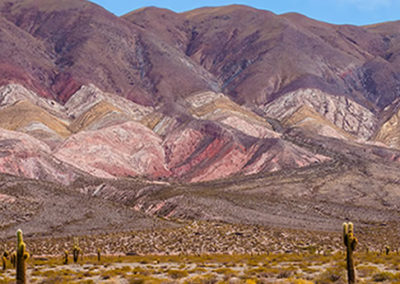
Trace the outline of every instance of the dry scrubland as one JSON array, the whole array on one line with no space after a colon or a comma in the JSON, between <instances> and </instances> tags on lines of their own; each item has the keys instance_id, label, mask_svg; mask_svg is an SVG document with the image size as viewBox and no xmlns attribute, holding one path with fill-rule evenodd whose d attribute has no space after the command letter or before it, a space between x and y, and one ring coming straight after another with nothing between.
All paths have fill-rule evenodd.
<instances>
[{"instance_id":1,"label":"dry scrubland","mask_svg":"<svg viewBox=\"0 0 400 284\"><path fill-rule=\"evenodd\" d=\"M27 267L27 273L30 283L347 283L345 252L341 233L317 232L277 229L255 226L233 225L222 223L198 222L184 222L177 228L162 229L91 236L80 236L78 240L81 251L78 262L74 263L72 257L72 248L77 239L72 237L58 238L26 238L25 242L31 255ZM400 257L396 246L397 240L395 227L388 225L373 229L361 227L356 233L359 240L359 244L354 254L358 283L400 283ZM0 272L0 283L14 283L15 271L8 260L7 264L8 270ZM13 250L15 240L9 239L1 249ZM68 264L65 264L64 251L69 250ZM100 261L96 253L99 249L101 253ZM386 247L390 248L386 255Z\"/></svg>"},{"instance_id":2,"label":"dry scrubland","mask_svg":"<svg viewBox=\"0 0 400 284\"><path fill-rule=\"evenodd\" d=\"M63 265L62 257L41 258L35 257L29 261L27 272L32 283L346 283L346 276L344 255L340 253L325 255L306 253L300 254L292 253L274 254L267 255L212 255L190 256L104 256L99 263L96 256L86 256L76 264ZM383 282L390 283L400 283L400 257L396 254L384 256L373 253L356 253L359 283ZM15 271L11 269L0 273L0 283L12 283L15 278Z\"/></svg>"}]
</instances>

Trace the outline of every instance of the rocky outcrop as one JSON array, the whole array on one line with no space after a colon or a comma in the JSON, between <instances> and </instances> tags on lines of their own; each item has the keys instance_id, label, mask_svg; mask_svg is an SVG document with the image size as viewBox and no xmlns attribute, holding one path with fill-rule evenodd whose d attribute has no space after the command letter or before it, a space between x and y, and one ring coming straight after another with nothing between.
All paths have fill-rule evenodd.
<instances>
[{"instance_id":1,"label":"rocky outcrop","mask_svg":"<svg viewBox=\"0 0 400 284\"><path fill-rule=\"evenodd\" d=\"M45 180L59 183L68 184L77 178L80 174L78 170L73 167L64 164L52 156L50 147L29 135L18 132L5 130L0 128L0 172L33 179Z\"/></svg>"},{"instance_id":2,"label":"rocky outcrop","mask_svg":"<svg viewBox=\"0 0 400 284\"><path fill-rule=\"evenodd\" d=\"M224 125L235 129L247 135L259 138L266 138L279 137L279 134L273 131L271 125L262 117L243 106L241 106L235 103L222 93L204 92L187 97L185 101L189 103L191 107L191 112L195 118L207 120L217 121Z\"/></svg>"},{"instance_id":3,"label":"rocky outcrop","mask_svg":"<svg viewBox=\"0 0 400 284\"><path fill-rule=\"evenodd\" d=\"M60 160L97 177L108 178L134 176L145 176L154 179L158 177L164 177L170 175L165 163L164 153L161 146L162 140L149 129L137 122L127 122L122 124L104 128L100 130L84 131L71 136L55 151L54 155Z\"/></svg>"},{"instance_id":4,"label":"rocky outcrop","mask_svg":"<svg viewBox=\"0 0 400 284\"><path fill-rule=\"evenodd\" d=\"M375 140L375 141L380 142L390 147L400 149L400 110L396 113L385 122L380 128L376 135Z\"/></svg>"},{"instance_id":5,"label":"rocky outcrop","mask_svg":"<svg viewBox=\"0 0 400 284\"><path fill-rule=\"evenodd\" d=\"M0 110L0 127L5 129L31 133L34 137L36 132L38 136L40 136L40 132L43 133L43 139L46 140L45 136L48 136L49 141L50 139L60 140L69 136L70 134L67 124L49 113L45 110L35 105L28 101L17 101L16 103Z\"/></svg>"},{"instance_id":6,"label":"rocky outcrop","mask_svg":"<svg viewBox=\"0 0 400 284\"><path fill-rule=\"evenodd\" d=\"M286 117L281 121L284 126L289 127L300 127L315 134L323 136L336 138L341 139L354 139L356 138L335 125L325 117L318 113L312 108L306 105L303 105L297 109L294 113Z\"/></svg>"},{"instance_id":7,"label":"rocky outcrop","mask_svg":"<svg viewBox=\"0 0 400 284\"><path fill-rule=\"evenodd\" d=\"M35 105L55 116L60 117L64 120L67 120L67 118L64 113L65 113L65 107L54 100L41 97L39 94L27 88L20 84L7 84L0 87L0 109L11 106L20 101L27 101L34 105Z\"/></svg>"},{"instance_id":8,"label":"rocky outcrop","mask_svg":"<svg viewBox=\"0 0 400 284\"><path fill-rule=\"evenodd\" d=\"M373 113L364 107L349 99L343 96L333 96L321 91L317 89L302 89L288 93L268 104L260 108L265 117L271 117L279 120L283 120L291 116L302 106L307 106L324 117L334 125L350 134L365 140L369 139L373 134L377 125L377 120Z\"/></svg>"},{"instance_id":9,"label":"rocky outcrop","mask_svg":"<svg viewBox=\"0 0 400 284\"><path fill-rule=\"evenodd\" d=\"M70 125L69 128L72 132L76 133L80 131L87 130L94 130L103 128L107 126L118 124L128 121L133 119L114 106L104 101L101 101L75 119Z\"/></svg>"},{"instance_id":10,"label":"rocky outcrop","mask_svg":"<svg viewBox=\"0 0 400 284\"><path fill-rule=\"evenodd\" d=\"M164 145L167 163L173 175L188 181L193 182L205 181L223 178L236 174L253 174L265 171L270 172L290 168L294 168L306 166L315 163L320 163L330 159L329 158L311 153L292 144L273 137L267 138L257 138L219 124L214 122L206 121L194 121L185 128L176 130L165 139Z\"/></svg>"},{"instance_id":11,"label":"rocky outcrop","mask_svg":"<svg viewBox=\"0 0 400 284\"><path fill-rule=\"evenodd\" d=\"M100 103L106 103L110 106L112 106L120 112L125 114L134 120L141 120L145 116L152 112L154 108L142 106L122 97L115 94L109 93L104 92L92 84L82 86L77 92L72 95L65 105L65 110L69 118L76 119L88 112L93 108Z\"/></svg>"}]
</instances>

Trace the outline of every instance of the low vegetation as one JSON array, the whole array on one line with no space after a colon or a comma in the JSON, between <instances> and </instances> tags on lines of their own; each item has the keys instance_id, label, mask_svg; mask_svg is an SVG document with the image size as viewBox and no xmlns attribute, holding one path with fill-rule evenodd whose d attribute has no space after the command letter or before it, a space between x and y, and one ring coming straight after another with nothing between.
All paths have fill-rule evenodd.
<instances>
[{"instance_id":1,"label":"low vegetation","mask_svg":"<svg viewBox=\"0 0 400 284\"><path fill-rule=\"evenodd\" d=\"M96 255L87 256L76 264L63 265L62 257L33 257L28 262L27 274L31 283L122 283L122 279L129 281L123 283L299 283L347 283L345 254L339 252L328 256L320 254L300 254L294 253L250 255L234 255L162 256L153 255L139 256L105 255L99 263ZM358 283L382 282L387 283L400 283L400 270L392 266L393 261L400 263L400 255L394 255L388 258L379 256L384 259L377 264L373 262L377 258L376 253L355 253ZM9 269L0 273L0 283L15 283L15 270Z\"/></svg>"},{"instance_id":2,"label":"low vegetation","mask_svg":"<svg viewBox=\"0 0 400 284\"><path fill-rule=\"evenodd\" d=\"M26 250L30 250L30 241L25 245L22 239L22 232L18 231L18 248L15 260L12 259L13 247L10 243L4 247L3 260L3 269L0 273L0 283L15 283L16 278L20 284L31 283L247 283L291 283L295 284L308 283L400 283L400 256L395 249L387 250L388 245L382 247L379 251L372 248L354 250L357 240L354 235L353 224L344 224L343 240L347 247L338 249L321 234L319 243L313 239L308 243L300 242L292 245L297 249L289 250L273 250L261 252L236 252L192 254L184 253L142 254L131 251L118 251L114 254L100 252L107 251L107 247L90 247L87 237L73 238L73 240L57 239L48 240L48 243L57 242L61 250L55 254L46 255L37 251L30 258ZM284 243L291 240L292 235L284 235L272 234L276 241L284 239ZM252 236L243 231L236 231L238 237L246 237L249 242ZM234 225L220 224L221 228L232 229ZM198 228L211 225L206 223L192 225ZM64 240L65 247L70 246L71 256L61 244ZM37 246L36 241L32 240L33 247Z\"/></svg>"}]
</instances>

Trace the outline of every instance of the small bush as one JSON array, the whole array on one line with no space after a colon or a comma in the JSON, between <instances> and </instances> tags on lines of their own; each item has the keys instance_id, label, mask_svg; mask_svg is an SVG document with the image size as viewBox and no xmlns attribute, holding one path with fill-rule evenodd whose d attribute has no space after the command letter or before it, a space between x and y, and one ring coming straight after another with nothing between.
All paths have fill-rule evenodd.
<instances>
[{"instance_id":1,"label":"small bush","mask_svg":"<svg viewBox=\"0 0 400 284\"><path fill-rule=\"evenodd\" d=\"M390 280L394 280L396 278L394 274L389 272L380 272L373 275L372 280L376 282L382 282Z\"/></svg>"},{"instance_id":2,"label":"small bush","mask_svg":"<svg viewBox=\"0 0 400 284\"><path fill-rule=\"evenodd\" d=\"M190 274L186 271L182 270L174 270L172 269L168 271L168 274L171 278L176 279L187 277Z\"/></svg>"}]
</instances>

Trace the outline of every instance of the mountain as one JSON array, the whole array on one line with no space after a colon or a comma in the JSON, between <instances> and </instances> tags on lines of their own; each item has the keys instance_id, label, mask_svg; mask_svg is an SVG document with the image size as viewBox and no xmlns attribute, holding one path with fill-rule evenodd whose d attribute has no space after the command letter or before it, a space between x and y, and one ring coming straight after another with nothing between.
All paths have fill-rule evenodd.
<instances>
[{"instance_id":1,"label":"mountain","mask_svg":"<svg viewBox=\"0 0 400 284\"><path fill-rule=\"evenodd\" d=\"M270 12L237 5L224 7L204 8L179 14L163 9L147 8L132 12L122 17L135 24L142 27L179 49L218 78L221 83L221 90L239 104L244 105L266 118L283 119L269 110L274 109L284 101L289 105L281 108L291 108L306 105L343 130L362 139L371 140L384 119L382 111L396 101L400 94L399 57L400 21L368 26L333 25L317 21L295 13L276 15ZM317 96L318 104L312 96Z\"/></svg>"},{"instance_id":2,"label":"mountain","mask_svg":"<svg viewBox=\"0 0 400 284\"><path fill-rule=\"evenodd\" d=\"M143 177L152 180L199 182L300 168L333 161L334 157L328 153L321 154L289 139L286 134L296 128L311 134L350 142L398 148L396 127L388 127L396 117L400 88L399 55L400 23L396 22L360 27L345 25L340 26L319 22L298 14L277 15L270 12L239 5L198 9L182 13L152 7L140 9L119 18L91 2L83 0L60 1L44 0L0 0L0 124L4 143L21 133L20 145L1 157L3 163L0 171L32 178L44 178L69 184L83 176L102 178ZM28 172L17 162L20 155L36 157ZM58 166L67 170L68 178L59 178Z\"/></svg>"},{"instance_id":3,"label":"mountain","mask_svg":"<svg viewBox=\"0 0 400 284\"><path fill-rule=\"evenodd\" d=\"M372 110L377 110L391 103L398 95L399 74L397 57L399 36L398 27L400 23L391 23L368 27L340 26L319 22L298 14L276 15L270 12L237 5L227 7L203 8L181 14L155 8L148 8L133 12L122 17L133 23L139 25L167 40L176 47L180 47L183 52L217 77L221 82L222 91L231 96L239 103L258 104L265 104L286 93L301 88L317 88L328 94L345 96Z\"/></svg>"},{"instance_id":4,"label":"mountain","mask_svg":"<svg viewBox=\"0 0 400 284\"><path fill-rule=\"evenodd\" d=\"M400 112L400 21L367 26L334 25L317 21L295 13L281 15L240 5L198 9L182 13L151 7L140 9L119 17L86 0L0 0L0 215L2 236L12 236L18 227L35 236L110 232L179 225L174 220L200 220L330 231L340 229L344 219L354 220L361 230L399 228Z\"/></svg>"},{"instance_id":5,"label":"mountain","mask_svg":"<svg viewBox=\"0 0 400 284\"><path fill-rule=\"evenodd\" d=\"M17 82L37 92L43 96L64 103L83 85L94 84L103 90L112 92L144 105L152 105L165 98L205 89L213 90L219 85L211 74L188 58L182 57L176 49L166 45L155 36L148 33L143 29L115 16L98 6L87 1L80 0L62 1L56 4L51 0L27 1L23 0L9 1L0 0L1 30L8 34L3 37L0 46L2 50L1 57L2 67L0 71L3 82Z\"/></svg>"}]
</instances>

